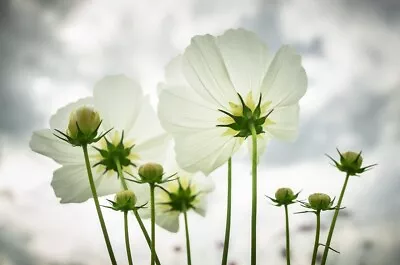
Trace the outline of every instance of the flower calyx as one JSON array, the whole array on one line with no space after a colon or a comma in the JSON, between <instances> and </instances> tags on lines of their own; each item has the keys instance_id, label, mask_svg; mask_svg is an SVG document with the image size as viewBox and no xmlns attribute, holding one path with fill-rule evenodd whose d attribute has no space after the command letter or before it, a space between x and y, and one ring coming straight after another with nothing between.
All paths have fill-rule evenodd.
<instances>
[{"instance_id":1,"label":"flower calyx","mask_svg":"<svg viewBox=\"0 0 400 265\"><path fill-rule=\"evenodd\" d=\"M129 190L125 190L118 192L115 196L114 201L110 200L106 200L110 202L111 206L104 206L104 207L112 209L116 211L120 211L125 212L133 210L137 210L144 207L147 203L145 204L140 206L136 206L137 199L136 196L133 191Z\"/></svg>"},{"instance_id":2,"label":"flower calyx","mask_svg":"<svg viewBox=\"0 0 400 265\"><path fill-rule=\"evenodd\" d=\"M161 202L158 204L167 205L171 208L167 211L177 211L182 213L187 211L191 209L196 209L195 202L198 196L202 192L194 192L190 184L185 187L184 187L178 179L179 186L177 190L173 192L171 192L167 190L161 186L159 186L163 191L167 193L169 197L169 201L167 202Z\"/></svg>"},{"instance_id":3,"label":"flower calyx","mask_svg":"<svg viewBox=\"0 0 400 265\"><path fill-rule=\"evenodd\" d=\"M219 111L225 114L230 117L233 121L233 123L227 124L220 124L216 127L226 127L238 132L235 136L236 137L246 138L252 135L252 128L253 126L257 135L266 132L263 130L263 126L266 121L268 117L273 111L273 109L269 111L266 115L262 116L261 103L262 95L260 94L259 100L257 105L253 110L246 105L241 95L238 92L238 96L242 105L242 111L241 115L234 115L225 110L219 109Z\"/></svg>"},{"instance_id":4,"label":"flower calyx","mask_svg":"<svg viewBox=\"0 0 400 265\"><path fill-rule=\"evenodd\" d=\"M131 153L131 151L135 145L134 144L125 148L123 141L124 141L124 131L122 131L121 138L118 144L114 144L104 137L105 143L106 141L105 149L101 149L97 147L93 147L101 154L102 159L92 166L95 167L101 165L105 167L105 172L112 170L118 173L118 167L117 163L119 163L121 167L133 166L136 167L136 164L133 163L129 157Z\"/></svg>"},{"instance_id":5,"label":"flower calyx","mask_svg":"<svg viewBox=\"0 0 400 265\"><path fill-rule=\"evenodd\" d=\"M265 197L269 198L272 202L276 203L275 206L279 207L283 205L287 206L288 205L295 203L296 203L296 200L300 192L299 192L295 194L294 193L291 188L279 188L275 193L275 199L268 196Z\"/></svg>"},{"instance_id":6,"label":"flower calyx","mask_svg":"<svg viewBox=\"0 0 400 265\"><path fill-rule=\"evenodd\" d=\"M100 118L99 113L92 108L87 106L83 106L71 112L67 131L65 133L60 130L56 129L55 130L54 136L64 141L69 143L73 146L81 146L91 144L97 142L105 136L111 129L103 133L98 136L98 130L102 122Z\"/></svg>"},{"instance_id":7,"label":"flower calyx","mask_svg":"<svg viewBox=\"0 0 400 265\"><path fill-rule=\"evenodd\" d=\"M340 171L345 172L349 175L352 176L360 174L368 170L377 165L378 164L374 164L363 167L362 166L363 159L361 155L361 151L358 153L350 151L343 153L341 153L337 148L337 151L340 157L340 162L334 160L331 156L327 155L327 157L331 159L334 163L335 167L337 167Z\"/></svg>"}]
</instances>

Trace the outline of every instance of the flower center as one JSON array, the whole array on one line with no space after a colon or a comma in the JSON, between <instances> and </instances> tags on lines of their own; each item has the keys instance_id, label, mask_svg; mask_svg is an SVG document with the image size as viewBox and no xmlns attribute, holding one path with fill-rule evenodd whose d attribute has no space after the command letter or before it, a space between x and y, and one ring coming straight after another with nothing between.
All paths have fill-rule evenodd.
<instances>
[{"instance_id":1,"label":"flower center","mask_svg":"<svg viewBox=\"0 0 400 265\"><path fill-rule=\"evenodd\" d=\"M257 106L253 100L252 93L250 91L246 98L246 103L240 94L238 94L240 101L240 105L230 102L229 103L231 110L230 112L220 109L218 110L226 115L217 120L223 124L218 124L217 127L226 127L227 131L223 135L233 135L236 137L246 138L252 134L251 130L253 126L257 135L265 132L263 129L268 125L275 123L267 117L272 113L273 109L268 110L268 108L271 103L270 101L261 104L262 95L261 97L261 93L259 99Z\"/></svg>"},{"instance_id":2,"label":"flower center","mask_svg":"<svg viewBox=\"0 0 400 265\"><path fill-rule=\"evenodd\" d=\"M134 146L133 141L124 140L124 133L120 134L118 131L114 131L109 139L106 136L101 139L98 146L94 147L99 153L96 157L99 161L92 167L98 167L105 172L109 171L113 171L118 172L117 165L116 161L118 161L123 169L129 172L130 167L136 167L136 165L133 161L139 158L137 154L131 151Z\"/></svg>"},{"instance_id":3,"label":"flower center","mask_svg":"<svg viewBox=\"0 0 400 265\"><path fill-rule=\"evenodd\" d=\"M178 181L179 185L177 189L173 191L166 191L168 195L168 201L159 203L169 206L169 211L173 211L184 212L196 207L194 205L198 195L199 195L199 192L196 192L190 184L186 187L183 186L179 180Z\"/></svg>"}]
</instances>

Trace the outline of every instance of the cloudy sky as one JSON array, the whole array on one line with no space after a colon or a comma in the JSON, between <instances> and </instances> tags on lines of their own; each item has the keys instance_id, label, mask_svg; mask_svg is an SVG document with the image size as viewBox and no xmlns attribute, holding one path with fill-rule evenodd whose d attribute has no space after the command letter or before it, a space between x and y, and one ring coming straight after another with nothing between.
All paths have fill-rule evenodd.
<instances>
[{"instance_id":1,"label":"cloudy sky","mask_svg":"<svg viewBox=\"0 0 400 265\"><path fill-rule=\"evenodd\" d=\"M163 80L163 67L188 45L192 36L205 33L220 34L227 29L242 27L256 32L275 51L283 44L290 44L300 52L309 78L309 89L301 104L301 129L299 139L294 143L271 142L263 158L260 170L259 237L259 260L273 264L283 264L281 250L284 245L282 209L273 207L261 198L263 194L272 194L280 186L290 186L295 190L303 190L303 196L318 191L337 195L344 177L331 166L324 153L335 155L335 148L363 150L366 163L379 163L378 167L359 178L351 179L344 203L347 207L347 214L341 217L333 244L343 253L332 256L331 264L399 265L400 231L396 224L400 222L400 182L398 156L400 140L400 2L396 0L342 0L332 1L310 0L196 0L155 0L141 1L77 0L63 1L41 0L1 0L0 6L0 264L32 265L37 264L108 264L108 259L98 225L92 201L78 205L60 205L50 186L53 170L58 167L54 162L29 151L28 142L33 130L47 127L49 118L58 108L74 100L91 94L93 84L105 75L123 73L137 79L156 104L156 84ZM204 264L204 256L208 259L207 264L219 264L221 254L220 243L223 238L225 191L225 169L221 168L212 175L218 187L210 199L210 209L206 219L190 215L195 264ZM234 158L234 197L232 245L230 258L236 265L249 264L249 220L241 216L250 216L250 168L245 153ZM313 238L312 217L295 215L292 219L294 261L299 265L308 263ZM185 264L183 233L175 235L159 230L159 253L165 264ZM119 260L125 262L121 216L105 212ZM140 234L132 219L132 240L135 264L147 263L148 251ZM328 224L328 214L323 224Z\"/></svg>"}]
</instances>

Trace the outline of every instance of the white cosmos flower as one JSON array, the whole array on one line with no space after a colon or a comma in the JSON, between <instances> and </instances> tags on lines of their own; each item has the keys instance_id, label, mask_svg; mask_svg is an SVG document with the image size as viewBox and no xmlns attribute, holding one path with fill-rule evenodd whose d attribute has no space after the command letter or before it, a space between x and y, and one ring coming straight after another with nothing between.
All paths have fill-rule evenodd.
<instances>
[{"instance_id":1,"label":"white cosmos flower","mask_svg":"<svg viewBox=\"0 0 400 265\"><path fill-rule=\"evenodd\" d=\"M163 184L155 189L155 222L161 227L171 232L177 233L179 229L179 217L182 212L192 210L204 217L206 213L207 203L207 195L214 190L214 184L210 177L206 177L201 173L189 173L181 169L177 169L175 178L179 180L174 180ZM148 207L140 211L141 216L144 218L150 218L150 204Z\"/></svg>"},{"instance_id":2,"label":"white cosmos flower","mask_svg":"<svg viewBox=\"0 0 400 265\"><path fill-rule=\"evenodd\" d=\"M51 184L57 197L61 198L61 203L76 203L83 202L92 197L85 166L82 148L73 146L57 138L53 134L55 129L66 132L70 114L74 110L84 105L90 106L99 111L102 123L98 133L105 132L113 127L112 131L107 134L106 138L115 146L119 143L123 132L124 136L123 144L124 148L133 147L125 158L127 164L123 166L123 170L134 173L140 164L150 161L162 161L167 145L167 135L160 125L155 112L150 105L148 97L143 95L139 84L123 75L104 77L94 86L93 97L81 99L60 109L50 118L50 128L34 132L30 144L31 150L51 158L63 166L55 171ZM91 164L98 195L102 196L115 193L122 189L120 182L115 171L111 170L106 171L106 166L100 162L105 158L91 145L88 150ZM107 142L103 139L93 146L102 149L107 149ZM134 185L128 183L133 190L140 193Z\"/></svg>"},{"instance_id":3,"label":"white cosmos flower","mask_svg":"<svg viewBox=\"0 0 400 265\"><path fill-rule=\"evenodd\" d=\"M231 116L243 117L243 103L254 113L258 105L260 112L260 117L266 117L258 129L258 154L262 154L268 140L272 138L287 140L293 140L297 136L299 108L298 101L306 93L307 81L306 73L301 64L301 58L293 49L287 46L282 46L275 55L270 52L265 44L253 33L242 29L226 31L223 35L215 37L210 35L195 36L183 54L173 59L166 69L166 82L160 85L159 116L163 127L174 136L175 144L175 150L177 154L177 161L182 168L189 171L195 171L200 170L207 174L223 164L233 155L248 136L245 131L241 132L233 125L235 121Z\"/></svg>"}]
</instances>

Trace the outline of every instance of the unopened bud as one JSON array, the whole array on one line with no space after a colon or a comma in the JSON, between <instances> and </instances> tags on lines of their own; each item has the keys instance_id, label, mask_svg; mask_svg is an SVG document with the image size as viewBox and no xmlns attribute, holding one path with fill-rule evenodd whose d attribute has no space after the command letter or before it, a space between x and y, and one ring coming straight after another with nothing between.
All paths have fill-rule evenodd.
<instances>
[{"instance_id":1,"label":"unopened bud","mask_svg":"<svg viewBox=\"0 0 400 265\"><path fill-rule=\"evenodd\" d=\"M129 190L123 190L125 191L118 192L115 196L115 201L113 205L114 210L127 211L135 209L135 204L136 206L137 199L134 193L135 192L133 192Z\"/></svg>"},{"instance_id":2,"label":"unopened bud","mask_svg":"<svg viewBox=\"0 0 400 265\"><path fill-rule=\"evenodd\" d=\"M297 197L290 188L280 188L276 191L275 196L276 202L279 204L285 205L293 203L293 199L294 201Z\"/></svg>"},{"instance_id":3,"label":"unopened bud","mask_svg":"<svg viewBox=\"0 0 400 265\"><path fill-rule=\"evenodd\" d=\"M143 182L152 183L159 183L162 181L162 177L164 173L163 167L159 164L155 163L147 163L139 167L139 171L138 172Z\"/></svg>"},{"instance_id":4,"label":"unopened bud","mask_svg":"<svg viewBox=\"0 0 400 265\"><path fill-rule=\"evenodd\" d=\"M319 193L316 193L312 194L308 197L309 205L312 209L317 210L327 210L331 208L332 204L331 198L327 194Z\"/></svg>"},{"instance_id":5,"label":"unopened bud","mask_svg":"<svg viewBox=\"0 0 400 265\"><path fill-rule=\"evenodd\" d=\"M85 136L87 137L91 136L93 139L97 134L97 130L101 122L99 113L92 108L87 106L83 106L73 111L70 115L70 119L69 121L67 135L74 139L75 139L81 136Z\"/></svg>"}]
</instances>

